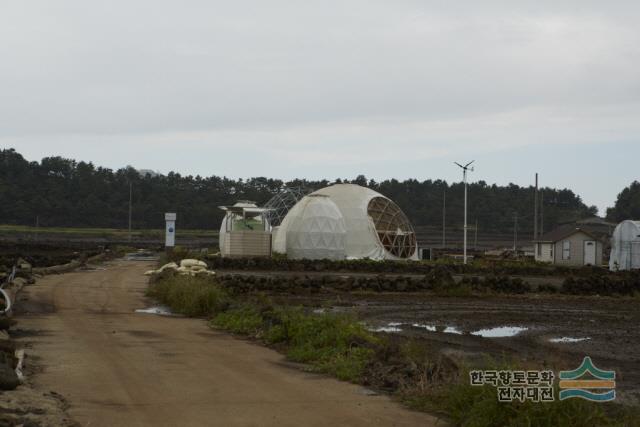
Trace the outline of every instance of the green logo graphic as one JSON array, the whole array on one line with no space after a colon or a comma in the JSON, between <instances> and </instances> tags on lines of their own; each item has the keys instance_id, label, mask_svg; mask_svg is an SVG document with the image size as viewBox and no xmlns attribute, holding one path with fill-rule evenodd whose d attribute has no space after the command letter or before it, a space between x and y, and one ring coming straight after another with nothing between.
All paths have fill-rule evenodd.
<instances>
[{"instance_id":1,"label":"green logo graphic","mask_svg":"<svg viewBox=\"0 0 640 427\"><path fill-rule=\"evenodd\" d=\"M606 402L614 400L616 397L615 386L615 371L605 371L598 368L594 365L590 357L585 357L580 366L574 371L560 371L560 389L559 399L563 400L571 398L580 398L591 401L598 402ZM582 379L588 372L592 379ZM598 390L598 392L593 391Z\"/></svg>"}]
</instances>

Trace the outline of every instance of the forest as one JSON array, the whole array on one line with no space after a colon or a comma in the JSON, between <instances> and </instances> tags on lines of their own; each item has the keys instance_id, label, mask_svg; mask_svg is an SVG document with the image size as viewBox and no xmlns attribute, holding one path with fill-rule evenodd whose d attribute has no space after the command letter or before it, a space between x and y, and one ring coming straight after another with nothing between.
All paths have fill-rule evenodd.
<instances>
[{"instance_id":1,"label":"forest","mask_svg":"<svg viewBox=\"0 0 640 427\"><path fill-rule=\"evenodd\" d=\"M353 183L366 186L394 200L416 226L442 226L443 202L446 197L446 214L448 226L463 225L463 183L449 183L440 179L420 181L413 179L402 181L392 179L376 182L361 175L351 179L312 181L301 179L286 182L282 180L262 177L243 179L232 179L215 175L215 171L208 177L185 175L172 172L165 175L140 172L131 167L114 170L97 166L92 163L59 157L44 158L39 162L27 160L13 149L2 149L0 155L0 224L52 226L126 228L128 223L129 191L131 186L133 227L137 229L164 228L164 212L177 212L179 227L189 229L217 229L224 214L217 206L231 204L239 200L249 200L262 204L287 186L300 187L313 190L335 183ZM485 230L508 232L513 229L514 217L518 215L518 226L521 231L533 230L534 188L515 185L500 186L479 181L469 184L469 223L477 222ZM594 215L598 212L595 206L586 206L579 196L569 189L545 188L539 190L540 201L545 232L558 224ZM613 219L617 211L613 207L608 213Z\"/></svg>"}]
</instances>

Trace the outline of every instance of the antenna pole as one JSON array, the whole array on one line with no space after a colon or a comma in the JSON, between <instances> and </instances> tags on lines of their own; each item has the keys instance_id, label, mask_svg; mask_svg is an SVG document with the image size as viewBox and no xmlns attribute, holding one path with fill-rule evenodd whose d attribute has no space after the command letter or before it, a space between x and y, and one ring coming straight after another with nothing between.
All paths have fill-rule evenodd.
<instances>
[{"instance_id":1,"label":"antenna pole","mask_svg":"<svg viewBox=\"0 0 640 427\"><path fill-rule=\"evenodd\" d=\"M454 162L458 166L463 170L464 199L464 232L463 255L463 263L467 265L467 231L468 227L467 220L467 204L468 200L467 181L467 171L469 170L469 166L475 161L471 161L464 165ZM473 171L473 168L470 169Z\"/></svg>"},{"instance_id":2,"label":"antenna pole","mask_svg":"<svg viewBox=\"0 0 640 427\"><path fill-rule=\"evenodd\" d=\"M534 221L533 240L536 240L538 237L538 173L536 173L535 176L534 202Z\"/></svg>"},{"instance_id":3,"label":"antenna pole","mask_svg":"<svg viewBox=\"0 0 640 427\"><path fill-rule=\"evenodd\" d=\"M132 225L132 183L130 180L129 185L129 202L128 223L128 240L131 241L132 235L131 237Z\"/></svg>"},{"instance_id":4,"label":"antenna pole","mask_svg":"<svg viewBox=\"0 0 640 427\"><path fill-rule=\"evenodd\" d=\"M540 200L541 198L540 207L540 229L539 231L540 235L544 234L544 193L540 191Z\"/></svg>"},{"instance_id":5,"label":"antenna pole","mask_svg":"<svg viewBox=\"0 0 640 427\"><path fill-rule=\"evenodd\" d=\"M463 262L466 266L467 262L467 227L468 229L467 222L467 170L465 167L463 170L464 194L464 233Z\"/></svg>"}]
</instances>

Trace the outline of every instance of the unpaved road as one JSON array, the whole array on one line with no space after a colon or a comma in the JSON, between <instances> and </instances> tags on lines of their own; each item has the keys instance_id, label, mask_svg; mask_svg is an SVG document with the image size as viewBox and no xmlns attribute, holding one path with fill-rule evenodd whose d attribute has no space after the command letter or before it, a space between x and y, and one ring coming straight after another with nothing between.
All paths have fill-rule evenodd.
<instances>
[{"instance_id":1,"label":"unpaved road","mask_svg":"<svg viewBox=\"0 0 640 427\"><path fill-rule=\"evenodd\" d=\"M133 313L137 309L147 307L151 303L144 296L146 278L141 274L151 265L143 262L116 261L95 270L45 277L36 284L25 288L21 303L23 313L18 318L20 339L26 343L32 364L37 368L32 379L37 390L58 392L69 401L69 415L81 425L100 426L434 426L437 420L429 415L406 410L385 396L370 396L362 387L307 373L287 365L283 356L269 349L210 329L204 320Z\"/></svg>"}]
</instances>

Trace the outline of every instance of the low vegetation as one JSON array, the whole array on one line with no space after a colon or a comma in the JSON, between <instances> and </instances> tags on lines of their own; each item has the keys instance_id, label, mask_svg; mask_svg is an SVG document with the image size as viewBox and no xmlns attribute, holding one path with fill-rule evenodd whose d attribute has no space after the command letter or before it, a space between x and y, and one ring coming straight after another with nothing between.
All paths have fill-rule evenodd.
<instances>
[{"instance_id":1,"label":"low vegetation","mask_svg":"<svg viewBox=\"0 0 640 427\"><path fill-rule=\"evenodd\" d=\"M498 276L556 276L565 277L572 276L583 277L616 275L607 270L594 267L585 267L579 268L554 265L527 260L517 261L497 259L479 258L465 265L453 260L423 261L411 261L399 262L395 261L353 260L294 260L279 256L268 258L226 258L215 255L209 255L206 260L214 270L246 270L307 272L342 271L384 274L428 274L435 270L445 269L452 274L483 275L492 274Z\"/></svg>"},{"instance_id":2,"label":"low vegetation","mask_svg":"<svg viewBox=\"0 0 640 427\"><path fill-rule=\"evenodd\" d=\"M395 336L383 336L370 332L353 316L311 311L301 307L275 306L270 299L259 293L234 293L211 278L176 276L164 274L153 279L148 295L171 307L176 313L209 318L212 327L257 339L285 353L290 360L307 364L311 370L388 392L413 409L440 414L454 425L465 426L488 426L503 425L526 426L616 426L633 425L640 417L639 413L617 405L605 405L576 400L540 404L527 402L498 403L496 389L490 386L476 387L469 385L465 370L441 354L434 353L422 342Z\"/></svg>"}]
</instances>

